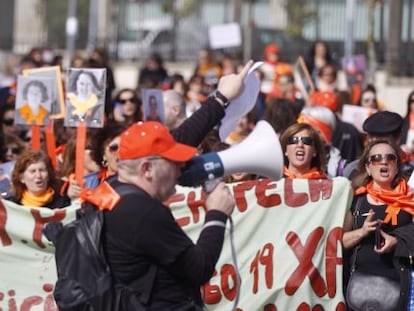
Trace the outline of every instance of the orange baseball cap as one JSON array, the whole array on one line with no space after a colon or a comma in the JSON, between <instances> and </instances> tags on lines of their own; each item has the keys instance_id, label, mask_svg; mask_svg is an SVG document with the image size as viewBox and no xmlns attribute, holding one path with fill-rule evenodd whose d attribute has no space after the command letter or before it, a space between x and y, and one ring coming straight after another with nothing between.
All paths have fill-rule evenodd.
<instances>
[{"instance_id":1,"label":"orange baseball cap","mask_svg":"<svg viewBox=\"0 0 414 311\"><path fill-rule=\"evenodd\" d=\"M196 148L176 142L175 140L167 128L159 122L152 121L140 122L131 126L121 134L118 152L118 160L134 159L143 157L156 155L177 162L184 162L189 160L196 154Z\"/></svg>"}]
</instances>

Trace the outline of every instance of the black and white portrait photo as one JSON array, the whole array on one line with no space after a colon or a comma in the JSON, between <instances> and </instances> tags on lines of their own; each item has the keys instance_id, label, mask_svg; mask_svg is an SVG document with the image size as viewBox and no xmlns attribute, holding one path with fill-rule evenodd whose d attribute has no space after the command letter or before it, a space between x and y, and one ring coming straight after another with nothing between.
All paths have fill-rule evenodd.
<instances>
[{"instance_id":1,"label":"black and white portrait photo","mask_svg":"<svg viewBox=\"0 0 414 311\"><path fill-rule=\"evenodd\" d=\"M67 81L66 109L65 122L65 126L70 127L77 127L80 122L85 122L87 127L103 127L104 118L105 100L106 74L106 69L102 69L70 68L68 72Z\"/></svg>"},{"instance_id":2,"label":"black and white portrait photo","mask_svg":"<svg viewBox=\"0 0 414 311\"><path fill-rule=\"evenodd\" d=\"M51 91L53 83L52 79L43 77L35 77L18 75L18 78L16 100L15 124L36 125L47 125L49 121L49 117L51 109Z\"/></svg>"}]
</instances>

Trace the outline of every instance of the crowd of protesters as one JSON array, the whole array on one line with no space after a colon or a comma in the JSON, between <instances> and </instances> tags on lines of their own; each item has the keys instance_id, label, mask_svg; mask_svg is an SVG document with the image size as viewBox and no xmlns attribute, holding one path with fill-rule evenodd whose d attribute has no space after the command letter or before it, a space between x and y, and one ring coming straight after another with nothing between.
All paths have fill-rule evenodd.
<instances>
[{"instance_id":1,"label":"crowd of protesters","mask_svg":"<svg viewBox=\"0 0 414 311\"><path fill-rule=\"evenodd\" d=\"M281 46L270 43L263 52L263 64L256 72L261 84L254 108L246 115L242 117L230 135L222 142L214 129L198 148L199 152L224 149L240 142L252 131L259 120L267 120L281 137L286 157L285 178L332 178L336 176L346 176L351 180L359 197L365 197L363 211L370 214L364 219L358 219L356 227L352 227L352 216L357 200L353 204L346 223L345 248L351 249L361 244L367 249L359 263L363 267L368 262L373 262L376 266L362 272L389 276L398 282L399 278L396 272L383 273L382 257L387 259L385 267L392 270L392 256L399 242L397 237L392 236L394 229L411 226L414 209L404 205L404 222L387 222L387 206L396 202L403 204L413 199L406 181L414 167L414 90L407 98L407 113L403 116L387 111L387 105L378 98L375 86L361 83L358 88L339 89L336 78L340 69L338 62L332 58L328 45L323 42L315 42L308 54L303 56L307 79L295 72L293 66L280 59ZM76 54L71 61L71 68L106 68L105 110L103 128L88 128L84 158L84 187L94 188L102 181L117 173L117 154L122 133L131 125L144 120L142 89L162 89L165 114L165 125L172 131L203 106L216 88L223 75L236 74L241 69L242 61L230 55L218 54L208 49L200 49L198 61L194 65L193 73L188 80L179 72L169 72L158 54L151 55L139 70L139 77L136 88L118 89L108 57L104 50L97 49L86 55ZM57 164L54 168L45 152L45 139L42 131L40 151L31 149L32 131L30 126L14 124L16 107L17 75L28 69L49 66L59 66L62 72L62 84L65 89L65 73L68 68L63 68L62 57L56 54L52 58L49 50L45 51L40 48L34 48L0 75L0 134L1 144L0 162L4 164L10 162L15 163L11 177L11 189L1 195L21 204L32 206L63 207L79 197L82 187L74 177L76 158L80 154L75 152L75 128L65 127L61 119L53 119ZM367 119L360 124L345 122L343 108L348 106L364 108ZM382 223L384 244L379 247L371 245L376 225ZM256 175L231 176L231 181L250 179ZM386 198L377 194L384 188L390 195ZM380 210L377 214L385 219L374 218L375 210Z\"/></svg>"}]
</instances>

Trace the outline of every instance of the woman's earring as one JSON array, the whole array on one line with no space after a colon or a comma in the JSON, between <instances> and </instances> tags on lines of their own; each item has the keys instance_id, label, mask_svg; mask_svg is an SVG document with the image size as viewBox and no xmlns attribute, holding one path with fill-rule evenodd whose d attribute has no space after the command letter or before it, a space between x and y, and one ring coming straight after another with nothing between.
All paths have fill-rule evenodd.
<instances>
[{"instance_id":1,"label":"woman's earring","mask_svg":"<svg viewBox=\"0 0 414 311\"><path fill-rule=\"evenodd\" d=\"M105 159L104 158L101 162L102 167L105 167L106 169L107 165L107 160Z\"/></svg>"}]
</instances>

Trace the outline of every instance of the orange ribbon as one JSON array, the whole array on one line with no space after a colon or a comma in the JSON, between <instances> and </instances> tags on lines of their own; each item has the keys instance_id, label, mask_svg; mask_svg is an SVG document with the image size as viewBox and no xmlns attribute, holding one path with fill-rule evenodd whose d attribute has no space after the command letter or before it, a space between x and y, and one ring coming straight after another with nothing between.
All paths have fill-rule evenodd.
<instances>
[{"instance_id":1,"label":"orange ribbon","mask_svg":"<svg viewBox=\"0 0 414 311\"><path fill-rule=\"evenodd\" d=\"M386 216L384 219L385 224L390 221L393 225L397 225L397 216L400 210L402 210L413 215L414 215L414 194L410 191L405 179L401 179L397 186L393 190L375 189L373 181L364 186L357 188L354 193L356 195L367 193L376 200L384 202L387 206L386 212Z\"/></svg>"},{"instance_id":2,"label":"orange ribbon","mask_svg":"<svg viewBox=\"0 0 414 311\"><path fill-rule=\"evenodd\" d=\"M296 179L294 178L303 179L325 179L327 178L326 174L322 172L317 170L316 168L312 168L306 173L302 175L297 175L289 171L287 167L284 167L284 176L288 177L286 178Z\"/></svg>"}]
</instances>

